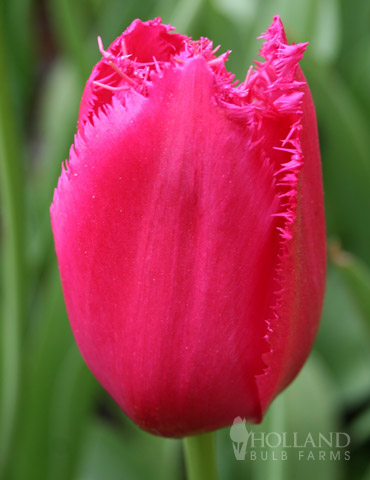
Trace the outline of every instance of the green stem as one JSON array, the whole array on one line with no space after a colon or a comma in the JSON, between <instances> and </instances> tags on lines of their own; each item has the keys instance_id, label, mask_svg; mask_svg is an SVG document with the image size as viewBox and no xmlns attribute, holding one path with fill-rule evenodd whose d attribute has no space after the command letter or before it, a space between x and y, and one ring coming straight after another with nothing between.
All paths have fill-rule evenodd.
<instances>
[{"instance_id":1,"label":"green stem","mask_svg":"<svg viewBox=\"0 0 370 480\"><path fill-rule=\"evenodd\" d=\"M188 437L184 439L185 460L188 478L188 480L217 480L218 476L217 474L215 450L215 441L214 434L210 433L196 436Z\"/></svg>"},{"instance_id":2,"label":"green stem","mask_svg":"<svg viewBox=\"0 0 370 480\"><path fill-rule=\"evenodd\" d=\"M271 405L269 413L269 428L271 432L276 432L280 434L284 431L285 421L285 407L284 394L283 394L276 398L273 404ZM285 462L280 458L283 447L281 446L272 449L271 454L275 454L279 460L271 460L267 463L268 469L267 474L265 478L267 480L284 480L285 476Z\"/></svg>"},{"instance_id":3,"label":"green stem","mask_svg":"<svg viewBox=\"0 0 370 480\"><path fill-rule=\"evenodd\" d=\"M2 237L2 264L3 270L2 295L2 307L0 327L0 457L0 477L1 477L10 452L17 416L20 380L20 327L24 303L23 278L25 274L24 262L23 205L23 167L14 104L9 74L9 64L6 56L3 25L0 25L0 73L1 77L0 100L0 172L1 212L3 228Z\"/></svg>"}]
</instances>

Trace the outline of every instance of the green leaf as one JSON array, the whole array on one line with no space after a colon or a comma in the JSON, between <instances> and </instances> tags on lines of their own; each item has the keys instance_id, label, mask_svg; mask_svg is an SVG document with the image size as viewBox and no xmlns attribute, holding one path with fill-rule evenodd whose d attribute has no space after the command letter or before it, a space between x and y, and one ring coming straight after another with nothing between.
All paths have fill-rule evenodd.
<instances>
[{"instance_id":1,"label":"green leaf","mask_svg":"<svg viewBox=\"0 0 370 480\"><path fill-rule=\"evenodd\" d=\"M181 479L180 460L181 441L177 440L170 440L152 436L141 431L136 427L122 430L99 419L92 422L86 435L85 447L77 476L78 480L123 480L137 480L141 479L145 480L149 478L155 480L177 480Z\"/></svg>"},{"instance_id":2,"label":"green leaf","mask_svg":"<svg viewBox=\"0 0 370 480\"><path fill-rule=\"evenodd\" d=\"M361 480L370 480L370 463L369 466L365 474Z\"/></svg>"},{"instance_id":3,"label":"green leaf","mask_svg":"<svg viewBox=\"0 0 370 480\"><path fill-rule=\"evenodd\" d=\"M53 0L49 2L49 9L50 19L52 22L55 34L55 38L59 44L60 50L66 54L67 58L71 59L74 63L75 68L79 75L82 86L88 77L91 68L85 36L88 28L87 21L89 12L81 10L81 4L68 0Z\"/></svg>"},{"instance_id":4,"label":"green leaf","mask_svg":"<svg viewBox=\"0 0 370 480\"><path fill-rule=\"evenodd\" d=\"M52 398L50 403L49 436L48 478L55 480L74 479L82 450L82 441L85 437L94 404L96 400L96 392L101 388L85 364L74 343L63 360L58 371Z\"/></svg>"},{"instance_id":5,"label":"green leaf","mask_svg":"<svg viewBox=\"0 0 370 480\"><path fill-rule=\"evenodd\" d=\"M346 282L335 268L329 266L324 306L320 328L316 343L316 347L328 365L336 382L339 397L341 402L352 406L357 404L370 394L370 375L369 371L370 359L370 342L364 322Z\"/></svg>"},{"instance_id":6,"label":"green leaf","mask_svg":"<svg viewBox=\"0 0 370 480\"><path fill-rule=\"evenodd\" d=\"M356 415L355 419L351 422L350 427L351 438L356 447L357 446L364 444L370 440L370 407L363 412L357 416Z\"/></svg>"},{"instance_id":7,"label":"green leaf","mask_svg":"<svg viewBox=\"0 0 370 480\"><path fill-rule=\"evenodd\" d=\"M369 338L370 340L370 270L360 259L349 253L345 252L334 246L331 250L331 258L336 268L346 284L348 289L351 294L356 305L363 316L364 324L368 331Z\"/></svg>"},{"instance_id":8,"label":"green leaf","mask_svg":"<svg viewBox=\"0 0 370 480\"><path fill-rule=\"evenodd\" d=\"M68 156L76 126L81 90L76 73L70 64L64 61L57 61L51 68L45 81L45 85L40 98L39 107L39 115L36 121L36 136L38 148L37 161L33 167L28 178L27 195L29 229L28 234L29 239L28 243L29 253L32 263L32 285L36 287L44 270L49 262L55 262L55 258L50 221L49 209L61 170L62 163Z\"/></svg>"},{"instance_id":9,"label":"green leaf","mask_svg":"<svg viewBox=\"0 0 370 480\"><path fill-rule=\"evenodd\" d=\"M20 131L15 113L15 102L8 67L8 52L6 48L5 30L2 17L0 16L0 135L0 182L1 204L1 290L0 359L0 476L2 476L10 454L18 415L21 380L21 364L22 336L26 309L27 291L25 287L25 277L27 273L27 268L25 260L25 234L24 230L25 216L24 185L23 138Z\"/></svg>"},{"instance_id":10,"label":"green leaf","mask_svg":"<svg viewBox=\"0 0 370 480\"><path fill-rule=\"evenodd\" d=\"M46 480L48 476L48 459L53 445L49 445L49 436L51 407L57 373L67 352L74 343L65 311L63 298L61 291L59 273L55 262L52 270L45 275L44 281L39 287L39 296L36 300L32 312L32 322L29 327L26 344L22 352L24 373L25 379L22 392L21 417L17 432L17 448L14 454L15 460L12 465L12 477L16 480Z\"/></svg>"}]
</instances>

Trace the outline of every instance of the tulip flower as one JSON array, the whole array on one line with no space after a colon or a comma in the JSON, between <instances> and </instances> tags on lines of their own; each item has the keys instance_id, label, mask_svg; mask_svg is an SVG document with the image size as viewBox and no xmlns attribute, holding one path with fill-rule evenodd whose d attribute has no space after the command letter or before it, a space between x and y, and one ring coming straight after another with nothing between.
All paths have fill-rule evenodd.
<instances>
[{"instance_id":1,"label":"tulip flower","mask_svg":"<svg viewBox=\"0 0 370 480\"><path fill-rule=\"evenodd\" d=\"M107 50L98 39L102 58L93 69L82 96L76 138L59 180L51 209L52 226L67 311L78 347L90 370L128 416L146 431L172 438L212 431L231 424L237 416L259 423L272 400L293 380L308 356L316 334L322 305L325 277L325 238L322 181L315 112L309 88L298 64L308 44L288 44L278 15L264 35L260 61L248 70L245 79L238 83L225 67L230 51L219 55L209 39L194 40L174 32L158 18L147 22L136 20Z\"/></svg>"}]
</instances>

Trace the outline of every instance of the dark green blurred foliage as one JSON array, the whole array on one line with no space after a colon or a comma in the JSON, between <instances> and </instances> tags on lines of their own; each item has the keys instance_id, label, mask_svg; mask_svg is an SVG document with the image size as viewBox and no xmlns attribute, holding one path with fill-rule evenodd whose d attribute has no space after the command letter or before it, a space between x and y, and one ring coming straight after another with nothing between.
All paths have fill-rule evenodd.
<instances>
[{"instance_id":1,"label":"dark green blurred foliage","mask_svg":"<svg viewBox=\"0 0 370 480\"><path fill-rule=\"evenodd\" d=\"M302 65L311 87L317 110L322 153L329 248L329 270L322 324L313 354L296 381L275 402L262 425L253 427L254 431L319 432L349 432L351 460L333 461L235 461L228 429L218 433L218 459L222 479L370 479L370 220L370 3L366 0L149 0L143 2L111 0L1 0L0 5L0 133L1 255L0 456L0 478L6 480L53 480L184 479L181 442L153 437L141 431L128 420L92 377L79 355L70 330L62 296L49 221L49 207L62 163L73 140L80 97L91 68L99 58L96 37L101 34L105 47L137 17L145 20L158 16L177 27L178 31L196 37L207 36L225 49L232 49L229 67L241 81L262 42L254 40L270 24L274 14L280 13L290 41L311 42Z\"/></svg>"}]
</instances>

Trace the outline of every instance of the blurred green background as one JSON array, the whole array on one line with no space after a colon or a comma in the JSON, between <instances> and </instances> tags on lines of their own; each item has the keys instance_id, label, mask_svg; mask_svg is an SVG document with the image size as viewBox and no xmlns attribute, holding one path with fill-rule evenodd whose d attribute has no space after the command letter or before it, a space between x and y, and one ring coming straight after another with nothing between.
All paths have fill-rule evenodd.
<instances>
[{"instance_id":1,"label":"blurred green background","mask_svg":"<svg viewBox=\"0 0 370 480\"><path fill-rule=\"evenodd\" d=\"M142 432L128 420L96 382L83 363L73 339L64 307L50 227L49 208L63 161L73 140L80 97L91 68L99 59L96 37L101 34L105 47L137 17L146 20L159 15L178 30L194 37L207 36L224 49L233 49L228 66L242 80L261 43L256 38L271 22L274 14L280 14L291 42L311 42L302 66L310 84L317 109L324 176L329 252L327 289L321 329L310 359L293 385L276 400L262 425L254 430L308 433L348 432L351 437L349 460L321 460L290 458L286 461L235 461L228 428L217 433L217 452L221 479L370 479L370 133L370 2L365 0L117 0L0 0L0 152L1 236L0 423L0 478L6 480L62 480L185 479L181 441L157 438Z\"/></svg>"}]
</instances>

